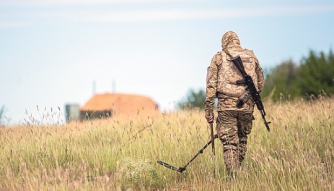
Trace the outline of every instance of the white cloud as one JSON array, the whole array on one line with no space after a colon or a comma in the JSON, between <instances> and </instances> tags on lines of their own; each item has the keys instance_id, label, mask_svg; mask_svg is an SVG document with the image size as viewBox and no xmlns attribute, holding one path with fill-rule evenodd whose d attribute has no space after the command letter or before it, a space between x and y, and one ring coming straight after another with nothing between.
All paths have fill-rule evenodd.
<instances>
[{"instance_id":1,"label":"white cloud","mask_svg":"<svg viewBox=\"0 0 334 191\"><path fill-rule=\"evenodd\" d=\"M16 21L12 22L0 21L0 28L12 28L25 27L30 26L33 24L29 22L21 22L17 21L19 22Z\"/></svg>"},{"instance_id":2,"label":"white cloud","mask_svg":"<svg viewBox=\"0 0 334 191\"><path fill-rule=\"evenodd\" d=\"M18 14L12 13L12 17L7 13L0 14L0 27L18 27L31 25L28 23L43 23L43 20L58 19L65 21L88 23L120 23L143 22L151 22L171 20L207 19L232 18L247 18L252 17L275 16L287 16L305 14L321 13L334 11L334 5L327 6L297 6L275 7L249 8L235 9L166 9L144 10L129 11L129 10L122 11L118 10L114 11L110 10L74 10L60 11L56 10L50 11L25 12ZM13 22L8 21L10 17ZM41 22L34 22L37 20L41 20ZM107 0L97 0L102 2Z\"/></svg>"},{"instance_id":3,"label":"white cloud","mask_svg":"<svg viewBox=\"0 0 334 191\"><path fill-rule=\"evenodd\" d=\"M236 9L220 10L222 9L210 9L206 10L200 9L175 9L153 10L124 11L96 11L74 12L67 14L71 19L82 22L102 22L106 23L125 22L148 22L152 21L175 20L202 19L229 18L257 17L262 16L284 16L304 14L319 13L334 11L334 5L332 6L323 6L301 7L274 7L258 8Z\"/></svg>"},{"instance_id":4,"label":"white cloud","mask_svg":"<svg viewBox=\"0 0 334 191\"><path fill-rule=\"evenodd\" d=\"M124 3L151 3L172 2L196 2L211 1L209 0L5 0L0 2L0 5L12 5L17 6L22 5L20 6L33 5L42 5L46 6L59 5L75 5L96 4L103 4Z\"/></svg>"}]
</instances>

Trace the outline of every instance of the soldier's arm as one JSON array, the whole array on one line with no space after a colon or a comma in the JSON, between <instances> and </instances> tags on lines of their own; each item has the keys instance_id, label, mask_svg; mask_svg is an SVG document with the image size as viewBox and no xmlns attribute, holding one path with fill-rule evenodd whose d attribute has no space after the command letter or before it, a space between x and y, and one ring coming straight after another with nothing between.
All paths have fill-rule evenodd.
<instances>
[{"instance_id":1,"label":"soldier's arm","mask_svg":"<svg viewBox=\"0 0 334 191\"><path fill-rule=\"evenodd\" d=\"M257 83L258 85L257 90L258 88L259 94L261 92L264 86L264 76L263 71L257 58L252 50L249 50L245 49L247 53L248 54L252 56L255 60L256 66L256 73L258 78L256 79L258 79Z\"/></svg>"},{"instance_id":2,"label":"soldier's arm","mask_svg":"<svg viewBox=\"0 0 334 191\"><path fill-rule=\"evenodd\" d=\"M259 93L263 90L264 84L264 76L263 71L260 65L258 60L256 58L256 64L257 68L256 66L256 71L258 82L257 81Z\"/></svg>"},{"instance_id":3,"label":"soldier's arm","mask_svg":"<svg viewBox=\"0 0 334 191\"><path fill-rule=\"evenodd\" d=\"M219 54L216 54L212 59L210 65L207 70L206 85L206 97L204 105L206 111L213 111L214 107L214 98L216 97L217 89L218 78L217 77L218 73L217 62L217 55Z\"/></svg>"}]
</instances>

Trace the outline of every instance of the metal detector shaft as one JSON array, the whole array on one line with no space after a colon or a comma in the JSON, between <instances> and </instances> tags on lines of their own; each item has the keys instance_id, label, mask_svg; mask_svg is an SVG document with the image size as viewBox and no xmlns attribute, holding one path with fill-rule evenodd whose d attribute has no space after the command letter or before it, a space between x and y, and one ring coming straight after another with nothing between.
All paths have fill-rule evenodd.
<instances>
[{"instance_id":1,"label":"metal detector shaft","mask_svg":"<svg viewBox=\"0 0 334 191\"><path fill-rule=\"evenodd\" d=\"M198 155L203 153L204 149L206 149L212 142L212 141L217 138L218 138L218 134L216 134L215 133L214 138L215 139L209 141L203 148L199 150L197 154L188 162L185 166L177 168L169 164L162 161L157 161L157 163L170 169L181 173L186 170L186 168Z\"/></svg>"},{"instance_id":2,"label":"metal detector shaft","mask_svg":"<svg viewBox=\"0 0 334 191\"><path fill-rule=\"evenodd\" d=\"M212 141L217 138L218 138L218 134L216 134L215 133L214 138L213 140L210 140L203 148L199 150L197 154L182 168L186 168L195 158L197 158L198 155L203 153L204 149L206 149L212 142Z\"/></svg>"},{"instance_id":3,"label":"metal detector shaft","mask_svg":"<svg viewBox=\"0 0 334 191\"><path fill-rule=\"evenodd\" d=\"M212 153L214 157L215 155L215 150L214 141L215 137L213 127L213 123L210 123L211 135Z\"/></svg>"},{"instance_id":4,"label":"metal detector shaft","mask_svg":"<svg viewBox=\"0 0 334 191\"><path fill-rule=\"evenodd\" d=\"M210 123L211 133L211 143L212 141L211 145L212 143L212 149L213 159L214 161L215 155L215 148L214 141L215 139L213 127L213 123ZM213 168L213 170L214 168L213 173L215 177L215 166L213 161Z\"/></svg>"}]
</instances>

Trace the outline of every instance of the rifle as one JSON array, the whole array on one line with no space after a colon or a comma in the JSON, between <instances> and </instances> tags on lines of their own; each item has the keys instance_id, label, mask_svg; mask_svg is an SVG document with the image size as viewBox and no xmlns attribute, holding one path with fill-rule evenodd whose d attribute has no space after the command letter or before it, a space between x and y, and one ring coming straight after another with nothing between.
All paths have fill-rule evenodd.
<instances>
[{"instance_id":1,"label":"rifle","mask_svg":"<svg viewBox=\"0 0 334 191\"><path fill-rule=\"evenodd\" d=\"M232 56L228 51L227 49L223 50L232 58L231 60L238 69L242 75L243 77L243 79L239 80L237 80L237 84L246 84L247 88L246 89L246 93L240 98L239 99L237 103L237 107L241 107L245 101L245 99L243 98L247 97L247 94L251 96L261 114L263 121L269 133L270 131L269 125L271 122L266 122L265 115L266 115L263 104L261 100L261 98L255 87L254 83L251 77L246 72L244 68L244 66L241 59L239 55L235 57L232 57Z\"/></svg>"}]
</instances>

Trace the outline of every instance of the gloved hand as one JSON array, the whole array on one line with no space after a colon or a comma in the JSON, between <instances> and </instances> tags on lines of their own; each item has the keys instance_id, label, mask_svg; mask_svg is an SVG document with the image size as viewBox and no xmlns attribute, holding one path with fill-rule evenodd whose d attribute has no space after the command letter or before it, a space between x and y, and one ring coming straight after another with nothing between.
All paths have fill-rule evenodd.
<instances>
[{"instance_id":1,"label":"gloved hand","mask_svg":"<svg viewBox=\"0 0 334 191\"><path fill-rule=\"evenodd\" d=\"M213 123L214 121L214 114L212 110L206 110L205 113L205 117L208 123Z\"/></svg>"}]
</instances>

